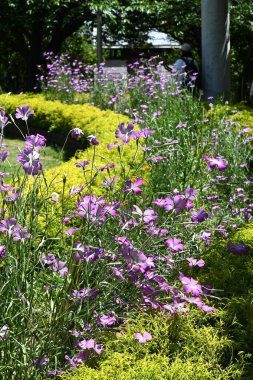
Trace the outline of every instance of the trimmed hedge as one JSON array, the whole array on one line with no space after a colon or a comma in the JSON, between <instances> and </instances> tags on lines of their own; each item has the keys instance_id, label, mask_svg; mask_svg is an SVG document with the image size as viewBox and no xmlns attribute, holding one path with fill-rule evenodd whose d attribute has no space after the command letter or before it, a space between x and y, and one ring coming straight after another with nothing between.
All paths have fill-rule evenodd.
<instances>
[{"instance_id":1,"label":"trimmed hedge","mask_svg":"<svg viewBox=\"0 0 253 380\"><path fill-rule=\"evenodd\" d=\"M107 144L115 142L115 131L120 123L128 123L131 121L126 116L118 114L110 110L102 111L95 107L87 104L82 105L78 104L70 105L64 104L58 101L47 101L43 95L31 95L27 94L13 95L2 94L0 97L0 103L7 113L14 115L16 108L27 103L35 112L29 119L28 125L34 129L44 130L50 133L60 133L66 136L74 128L80 128L86 137L95 134L100 143L96 148L96 157L93 166L94 170L111 162L115 162L115 175L118 175L122 167L119 163L119 157L117 149L107 150ZM65 184L65 194L73 186L80 186L86 182L82 174L82 169L76 168L75 163L84 160L92 160L94 150L93 146L89 146L86 150L78 150L73 158L56 168L51 169L46 172L46 179L48 184L50 184L50 191L55 192L62 193L63 183ZM134 141L130 146L124 148L124 153L122 157L126 172L130 169L136 147ZM101 194L102 190L98 185L104 180L105 175L102 173L97 176L96 180L93 184L95 194ZM137 156L137 161L142 159L142 153ZM89 181L89 171L86 175L86 181ZM87 147L86 140L83 148ZM85 168L90 169L91 165Z\"/></svg>"}]
</instances>

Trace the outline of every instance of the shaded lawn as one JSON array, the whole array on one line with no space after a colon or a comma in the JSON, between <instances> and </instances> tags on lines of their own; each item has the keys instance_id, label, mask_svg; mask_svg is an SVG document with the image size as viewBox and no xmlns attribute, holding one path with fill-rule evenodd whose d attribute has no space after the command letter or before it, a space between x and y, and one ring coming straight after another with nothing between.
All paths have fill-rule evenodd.
<instances>
[{"instance_id":1,"label":"shaded lawn","mask_svg":"<svg viewBox=\"0 0 253 380\"><path fill-rule=\"evenodd\" d=\"M4 138L4 144L8 145L7 147L2 149L9 151L10 155L8 156L6 161L0 165L0 171L3 170L3 164L6 171L10 172L14 172L20 167L20 163L17 162L16 159L20 151L24 149L25 145L24 141L20 139ZM47 169L51 168L56 167L64 161L63 157L60 153L60 149L57 145L53 146L50 145L40 151L40 161L43 165L43 169Z\"/></svg>"}]
</instances>

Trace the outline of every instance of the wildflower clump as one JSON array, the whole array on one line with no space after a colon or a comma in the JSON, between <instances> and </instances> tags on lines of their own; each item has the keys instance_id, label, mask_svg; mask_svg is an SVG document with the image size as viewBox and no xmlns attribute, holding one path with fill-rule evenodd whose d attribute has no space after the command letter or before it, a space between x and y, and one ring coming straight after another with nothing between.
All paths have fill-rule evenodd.
<instances>
[{"instance_id":1,"label":"wildflower clump","mask_svg":"<svg viewBox=\"0 0 253 380\"><path fill-rule=\"evenodd\" d=\"M229 378L232 372L242 378L245 355L240 354L243 340L249 354L250 350L243 328L229 329L232 334L219 330L223 325L219 318L220 294L235 295L242 310L250 295L245 296L244 275L237 278L237 283L233 282L240 264L247 274L251 272L251 241L234 237L244 225L252 221L250 158L253 148L231 121L221 119L218 123L215 113L215 107L211 102L208 117L197 100L166 78L161 76L151 60L147 63L142 60L138 67L138 74L129 83L124 112L132 119L108 111L104 112L90 106L54 104L54 112L50 113L46 106L39 112L48 129L66 131L66 139L72 138L89 147L78 154L56 171L45 171L40 160L46 141L38 130L31 133L26 119L38 122L37 111L24 95L23 102L15 106L23 116L17 119L1 111L1 163L0 186L2 203L0 224L1 244L0 255L1 316L0 320L2 369L7 379L14 377L38 380L54 376L81 376L81 371L96 378L177 378L208 379ZM18 156L19 167L16 173L8 174L9 156L3 139L12 121L24 138L24 147ZM192 315L193 321L180 328ZM250 327L251 319L247 314L245 318ZM231 299L230 311L237 301ZM52 102L42 102L53 109ZM102 123L110 116L110 124ZM249 288L252 276L247 276ZM240 337L236 343L232 336Z\"/></svg>"}]
</instances>

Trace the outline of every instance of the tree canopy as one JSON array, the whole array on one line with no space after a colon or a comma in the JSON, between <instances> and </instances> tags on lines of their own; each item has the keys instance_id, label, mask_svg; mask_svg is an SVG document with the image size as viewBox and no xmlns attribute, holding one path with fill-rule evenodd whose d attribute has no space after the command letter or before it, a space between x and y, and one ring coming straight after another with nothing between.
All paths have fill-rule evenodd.
<instances>
[{"instance_id":1,"label":"tree canopy","mask_svg":"<svg viewBox=\"0 0 253 380\"><path fill-rule=\"evenodd\" d=\"M86 24L91 28L96 25L96 12L103 11L103 21L106 25L107 32L111 38L119 39L123 37L129 41L144 39L150 29L157 29L161 32L168 33L181 42L186 41L191 43L194 49L200 56L201 46L201 0L196 0L2 0L0 18L1 33L0 38L0 82L4 89L13 91L32 90L35 83L36 66L43 63L43 52L48 51L59 53L64 42ZM249 82L253 65L253 0L230 0L231 22L232 67L236 80L245 86Z\"/></svg>"}]
</instances>

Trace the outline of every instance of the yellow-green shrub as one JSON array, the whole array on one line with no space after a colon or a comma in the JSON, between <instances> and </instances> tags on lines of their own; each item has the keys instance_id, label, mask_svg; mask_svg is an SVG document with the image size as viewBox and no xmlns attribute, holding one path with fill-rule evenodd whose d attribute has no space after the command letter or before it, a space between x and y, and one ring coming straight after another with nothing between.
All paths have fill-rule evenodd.
<instances>
[{"instance_id":1,"label":"yellow-green shrub","mask_svg":"<svg viewBox=\"0 0 253 380\"><path fill-rule=\"evenodd\" d=\"M191 315L169 318L164 315L139 315L136 319L129 321L125 332L119 333L116 339L110 338L105 342L106 350L100 360L96 369L84 364L66 373L61 377L65 380L146 380L151 379L164 380L168 379L181 380L198 380L239 379L243 371L243 359L239 360L237 364L231 364L232 352L232 341L222 334L222 326L219 321L223 313L213 316L204 316L202 312L197 311ZM152 341L141 346L134 338L135 333L147 331L152 334Z\"/></svg>"},{"instance_id":2,"label":"yellow-green shrub","mask_svg":"<svg viewBox=\"0 0 253 380\"><path fill-rule=\"evenodd\" d=\"M218 104L212 109L208 111L208 117L212 117L213 122L217 121L217 122L221 120L222 118L226 119L229 118L236 122L240 127L240 129L247 127L253 128L253 111L252 107L248 107L244 102L234 105L222 105Z\"/></svg>"},{"instance_id":3,"label":"yellow-green shrub","mask_svg":"<svg viewBox=\"0 0 253 380\"><path fill-rule=\"evenodd\" d=\"M115 142L115 131L119 123L128 123L131 121L125 116L121 115L109 110L105 111L100 110L94 106L77 104L71 105L64 104L58 101L47 101L43 95L32 95L28 94L12 95L1 94L0 97L0 105L5 108L6 113L14 114L17 107L22 105L27 104L35 111L34 115L29 119L29 125L34 128L41 128L51 132L58 132L66 135L74 128L79 128L83 131L85 136L92 134L96 136L100 144L96 148L96 156L93 169L100 167L112 162L116 164L115 172L118 174L121 167L119 163L119 157L116 149L107 150L107 144ZM46 174L46 181L51 184L49 192L55 192L62 193L63 180L65 183L65 194L71 187L84 184L85 180L82 174L82 169L75 167L75 162L83 160L88 160L92 161L94 151L92 145L84 151L80 151L68 162L64 163L58 167L48 170ZM126 167L126 173L131 165L133 167L133 158L135 150L135 141L129 146L125 147L122 160ZM101 174L93 184L93 190L95 194L101 193L101 188L97 186L103 181L105 175ZM137 161L141 159L142 155L140 153L136 158ZM89 172L87 174L87 180L89 180Z\"/></svg>"}]
</instances>

